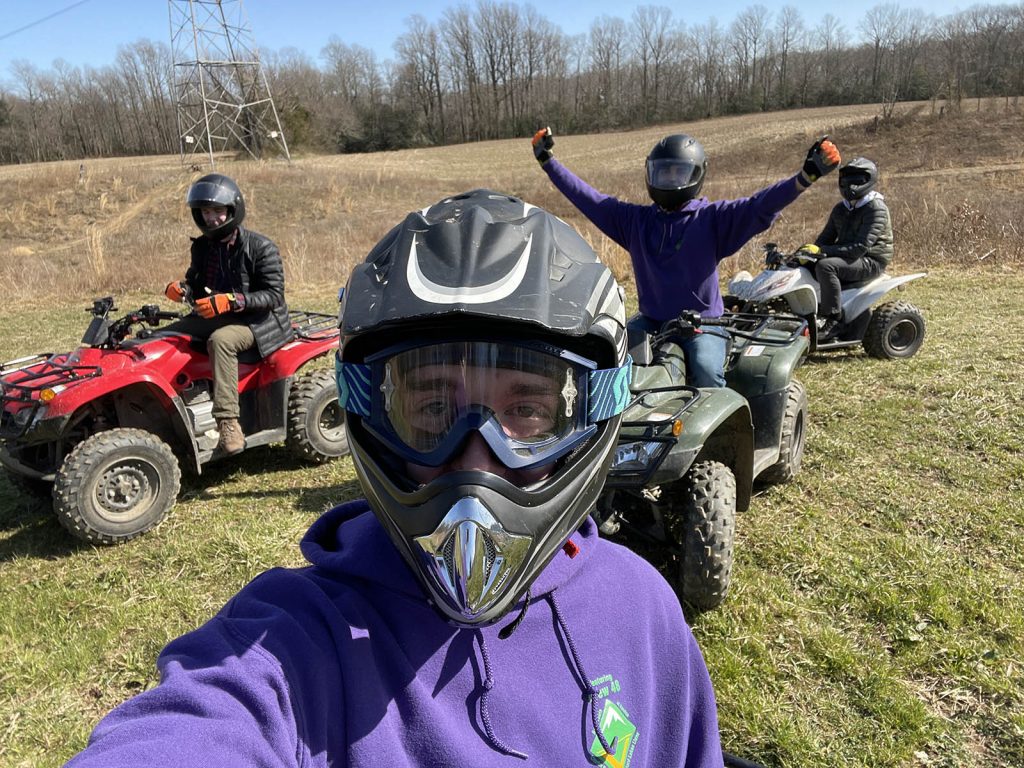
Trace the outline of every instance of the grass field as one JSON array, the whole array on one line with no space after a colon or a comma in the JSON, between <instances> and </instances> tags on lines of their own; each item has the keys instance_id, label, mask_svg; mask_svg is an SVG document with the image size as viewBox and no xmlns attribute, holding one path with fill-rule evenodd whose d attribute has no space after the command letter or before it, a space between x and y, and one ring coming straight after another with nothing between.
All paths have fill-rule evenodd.
<instances>
[{"instance_id":1,"label":"grass field","mask_svg":"<svg viewBox=\"0 0 1024 768\"><path fill-rule=\"evenodd\" d=\"M720 608L700 616L693 626L715 683L725 748L773 767L1024 766L1024 327L1018 314L1024 305L1024 124L1019 113L940 118L925 107L892 125L877 126L864 108L725 119L630 134L557 138L555 153L604 190L642 201L642 158L658 135L683 128L701 137L712 156L709 196L740 195L797 170L809 140L827 129L845 152L877 158L896 225L896 273L923 268L930 273L900 296L921 307L929 324L922 352L908 361L883 362L857 351L810 358L798 374L808 389L811 422L803 468L793 483L760 493L738 521L733 590ZM157 530L122 547L82 547L64 533L45 504L17 495L0 476L0 766L57 766L82 747L95 721L124 698L155 684L154 658L168 640L206 620L245 582L271 565L300 565L297 540L321 511L360 494L348 459L309 469L273 445L209 467L200 480L186 476L178 506ZM80 185L76 166L0 167L0 274L11 293L0 310L0 360L77 344L92 297L114 292L125 309L147 302L182 271L189 223L181 203L189 174L167 158L93 165ZM534 164L525 140L386 155L298 159L289 166L223 163L250 194L251 222L282 244L293 305L329 311L348 267L401 216L444 195L484 185L524 195L581 228L629 286L626 260L558 198ZM773 229L723 266L723 273L753 264L764 241L797 244L815 235L836 195L828 179L788 209Z\"/></svg>"}]
</instances>

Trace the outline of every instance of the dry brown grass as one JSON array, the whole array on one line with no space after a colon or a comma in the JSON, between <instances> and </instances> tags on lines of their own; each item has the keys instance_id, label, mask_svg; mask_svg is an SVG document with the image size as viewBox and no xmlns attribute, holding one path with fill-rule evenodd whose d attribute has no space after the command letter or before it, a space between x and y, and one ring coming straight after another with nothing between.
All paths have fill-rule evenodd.
<instances>
[{"instance_id":1,"label":"dry brown grass","mask_svg":"<svg viewBox=\"0 0 1024 768\"><path fill-rule=\"evenodd\" d=\"M646 202L641 170L649 146L666 133L686 131L701 139L711 159L705 192L714 199L744 196L796 170L810 141L828 132L848 158L861 153L877 161L883 173L881 188L891 207L897 239L897 270L943 264L1017 264L1024 260L1024 123L1019 113L998 102L960 116L941 115L933 105L905 105L891 123L878 125L874 106L827 108L725 118L618 133L562 137L555 126L557 156L597 187L623 199ZM282 249L291 295L333 296L349 272L383 234L409 212L450 194L484 186L513 194L550 209L580 229L627 286L631 281L627 255L595 230L560 196L536 167L525 138L441 148L360 155L299 157L290 164L219 158L217 169L236 177L248 197L249 226L272 237ZM183 202L188 183L199 175L172 157L86 161L83 174L78 162L0 167L0 279L12 297L33 301L146 291L158 295L166 281L182 275L193 226ZM827 179L784 212L770 233L754 240L723 265L723 277L760 262L760 246L769 239L793 247L815 236L836 198L833 180Z\"/></svg>"}]
</instances>

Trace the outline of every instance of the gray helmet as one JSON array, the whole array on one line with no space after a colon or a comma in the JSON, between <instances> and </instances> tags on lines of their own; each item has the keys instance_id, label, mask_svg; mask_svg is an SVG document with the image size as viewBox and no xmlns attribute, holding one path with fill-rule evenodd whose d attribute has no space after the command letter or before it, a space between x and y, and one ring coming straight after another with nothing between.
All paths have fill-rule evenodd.
<instances>
[{"instance_id":1,"label":"gray helmet","mask_svg":"<svg viewBox=\"0 0 1024 768\"><path fill-rule=\"evenodd\" d=\"M187 194L186 203L190 207L194 221L201 231L210 238L217 240L222 239L228 235L237 227L241 225L245 215L245 204L243 196L237 184L229 177L216 172L202 177L192 184ZM222 225L215 227L207 227L200 209L213 206L222 206L228 208L228 217Z\"/></svg>"},{"instance_id":2,"label":"gray helmet","mask_svg":"<svg viewBox=\"0 0 1024 768\"><path fill-rule=\"evenodd\" d=\"M336 365L340 401L347 411L348 437L354 465L369 504L439 612L452 623L469 627L495 622L512 608L594 507L614 451L629 379L622 294L612 275L581 236L554 215L509 196L485 189L450 197L409 216L384 237L353 272L344 291L340 313L342 340ZM476 435L483 439L504 476L482 469L445 469ZM518 380L531 381L530 403L504 401L508 391L528 390ZM536 479L522 484L508 473L536 470ZM422 467L435 468L433 478L423 482L412 477Z\"/></svg>"},{"instance_id":3,"label":"gray helmet","mask_svg":"<svg viewBox=\"0 0 1024 768\"><path fill-rule=\"evenodd\" d=\"M840 168L838 181L841 194L843 198L850 202L862 198L876 186L878 179L878 169L875 163L865 157L857 157Z\"/></svg>"},{"instance_id":4,"label":"gray helmet","mask_svg":"<svg viewBox=\"0 0 1024 768\"><path fill-rule=\"evenodd\" d=\"M703 147L696 139L684 134L675 134L664 138L649 152L645 168L647 189L652 200L663 209L672 211L680 208L699 194L706 175L707 161Z\"/></svg>"}]
</instances>

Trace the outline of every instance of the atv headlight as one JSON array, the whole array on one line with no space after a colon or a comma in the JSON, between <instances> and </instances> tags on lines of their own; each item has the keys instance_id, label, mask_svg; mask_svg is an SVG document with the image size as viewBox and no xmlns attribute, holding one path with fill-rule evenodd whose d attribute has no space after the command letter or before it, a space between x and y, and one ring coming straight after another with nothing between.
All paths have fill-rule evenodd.
<instances>
[{"instance_id":1,"label":"atv headlight","mask_svg":"<svg viewBox=\"0 0 1024 768\"><path fill-rule=\"evenodd\" d=\"M38 421L42 416L45 410L43 407L25 407L13 414L12 419L14 423L18 428L23 430L28 428L32 424Z\"/></svg>"},{"instance_id":2,"label":"atv headlight","mask_svg":"<svg viewBox=\"0 0 1024 768\"><path fill-rule=\"evenodd\" d=\"M614 471L638 471L643 470L653 463L664 443L639 441L622 444L617 447L611 468Z\"/></svg>"}]
</instances>

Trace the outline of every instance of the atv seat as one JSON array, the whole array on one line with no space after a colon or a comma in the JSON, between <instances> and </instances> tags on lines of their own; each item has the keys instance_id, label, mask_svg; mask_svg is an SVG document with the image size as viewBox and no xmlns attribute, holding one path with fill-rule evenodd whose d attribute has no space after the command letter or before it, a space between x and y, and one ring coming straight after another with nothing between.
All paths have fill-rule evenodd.
<instances>
[{"instance_id":1,"label":"atv seat","mask_svg":"<svg viewBox=\"0 0 1024 768\"><path fill-rule=\"evenodd\" d=\"M243 351L238 354L238 362L241 364L255 364L259 362L263 359L259 352L258 347L253 347ZM195 351L204 355L208 355L206 340L192 337L188 345Z\"/></svg>"}]
</instances>

